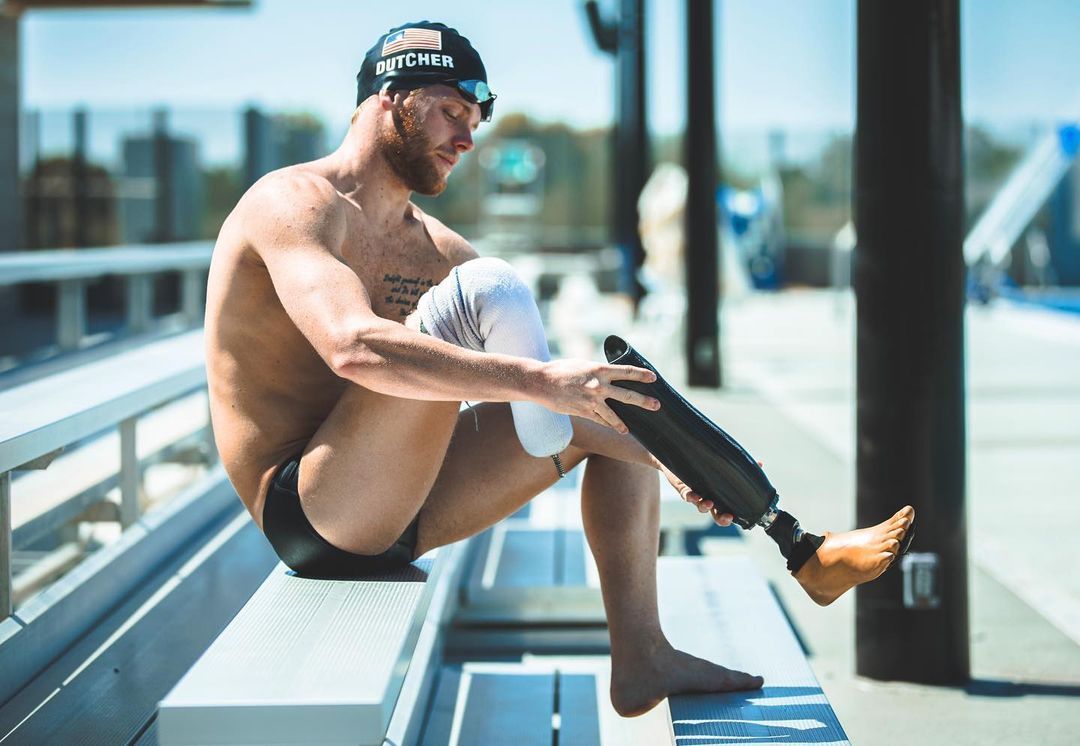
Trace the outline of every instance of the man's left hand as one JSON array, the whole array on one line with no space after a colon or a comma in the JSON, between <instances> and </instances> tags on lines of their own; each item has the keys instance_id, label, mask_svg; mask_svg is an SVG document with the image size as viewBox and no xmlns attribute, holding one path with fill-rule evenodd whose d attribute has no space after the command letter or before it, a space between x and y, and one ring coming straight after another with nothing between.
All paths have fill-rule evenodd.
<instances>
[{"instance_id":1,"label":"man's left hand","mask_svg":"<svg viewBox=\"0 0 1080 746\"><path fill-rule=\"evenodd\" d=\"M661 471L683 500L696 506L700 513L710 512L716 524L722 527L726 527L732 524L734 517L731 513L721 513L711 500L705 499L695 492L665 467L661 466Z\"/></svg>"}]
</instances>

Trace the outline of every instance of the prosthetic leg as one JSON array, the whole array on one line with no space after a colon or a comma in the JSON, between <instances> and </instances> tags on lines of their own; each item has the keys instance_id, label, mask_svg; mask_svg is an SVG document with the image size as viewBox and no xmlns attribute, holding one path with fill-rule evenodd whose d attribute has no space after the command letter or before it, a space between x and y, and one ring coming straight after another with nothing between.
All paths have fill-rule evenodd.
<instances>
[{"instance_id":1,"label":"prosthetic leg","mask_svg":"<svg viewBox=\"0 0 1080 746\"><path fill-rule=\"evenodd\" d=\"M747 530L761 525L778 546L792 575L797 573L822 545L826 538L803 531L794 517L778 508L778 493L754 458L734 439L693 406L665 381L653 365L618 336L609 336L605 342L605 354L609 363L631 365L652 370L658 379L650 384L622 380L616 384L659 399L662 407L655 412L608 399L608 403L624 422L637 440L674 474L698 494L712 501L719 511L733 514L736 523Z\"/></svg>"}]
</instances>

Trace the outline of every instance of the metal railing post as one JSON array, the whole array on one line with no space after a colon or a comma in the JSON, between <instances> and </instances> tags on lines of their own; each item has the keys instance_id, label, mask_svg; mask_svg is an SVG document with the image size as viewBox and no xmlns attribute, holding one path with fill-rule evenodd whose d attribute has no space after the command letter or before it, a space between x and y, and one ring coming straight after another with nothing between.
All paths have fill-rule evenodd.
<instances>
[{"instance_id":1,"label":"metal railing post","mask_svg":"<svg viewBox=\"0 0 1080 746\"><path fill-rule=\"evenodd\" d=\"M181 277L181 310L186 323L191 326L196 327L201 325L204 313L203 298L203 270L184 270Z\"/></svg>"},{"instance_id":2,"label":"metal railing post","mask_svg":"<svg viewBox=\"0 0 1080 746\"><path fill-rule=\"evenodd\" d=\"M59 281L57 320L57 342L62 350L72 350L78 347L84 335L86 326L86 303L85 282L80 279L73 279Z\"/></svg>"},{"instance_id":3,"label":"metal railing post","mask_svg":"<svg viewBox=\"0 0 1080 746\"><path fill-rule=\"evenodd\" d=\"M149 328L152 314L153 276L144 274L129 275L126 286L126 296L127 306L126 310L128 330L132 332L143 332Z\"/></svg>"},{"instance_id":4,"label":"metal railing post","mask_svg":"<svg viewBox=\"0 0 1080 746\"><path fill-rule=\"evenodd\" d=\"M140 480L138 456L136 450L136 419L132 417L121 421L119 426L121 450L120 469L120 481L121 497L120 514L122 527L126 528L138 520L140 511L139 504L139 484Z\"/></svg>"},{"instance_id":5,"label":"metal railing post","mask_svg":"<svg viewBox=\"0 0 1080 746\"><path fill-rule=\"evenodd\" d=\"M0 476L0 620L10 617L13 611L12 540L11 497L11 472L3 472Z\"/></svg>"}]
</instances>

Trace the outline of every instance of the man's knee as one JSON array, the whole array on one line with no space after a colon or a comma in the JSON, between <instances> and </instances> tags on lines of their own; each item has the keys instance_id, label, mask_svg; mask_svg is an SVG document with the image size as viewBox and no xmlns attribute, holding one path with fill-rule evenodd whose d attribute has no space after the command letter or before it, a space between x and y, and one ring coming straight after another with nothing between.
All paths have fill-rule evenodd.
<instances>
[{"instance_id":1,"label":"man's knee","mask_svg":"<svg viewBox=\"0 0 1080 746\"><path fill-rule=\"evenodd\" d=\"M480 257L464 263L457 268L460 283L463 291L481 311L516 307L522 304L536 305L531 290L509 263L502 259L494 257Z\"/></svg>"},{"instance_id":2,"label":"man's knee","mask_svg":"<svg viewBox=\"0 0 1080 746\"><path fill-rule=\"evenodd\" d=\"M417 310L416 327L423 321L425 331L440 339L481 351L497 326L509 323L513 326L542 327L532 292L509 263L496 257L482 257L470 260L453 268L447 278L427 291L421 298Z\"/></svg>"}]
</instances>

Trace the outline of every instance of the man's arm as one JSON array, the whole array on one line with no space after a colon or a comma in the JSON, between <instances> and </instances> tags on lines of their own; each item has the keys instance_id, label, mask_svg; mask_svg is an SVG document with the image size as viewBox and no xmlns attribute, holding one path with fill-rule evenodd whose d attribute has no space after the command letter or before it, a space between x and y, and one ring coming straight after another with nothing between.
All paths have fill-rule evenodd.
<instances>
[{"instance_id":1,"label":"man's arm","mask_svg":"<svg viewBox=\"0 0 1080 746\"><path fill-rule=\"evenodd\" d=\"M339 376L381 393L406 398L429 400L489 400L502 401L528 398L529 381L535 377L535 362L506 356L483 355L407 330L403 325L380 318L373 312L369 293L355 272L339 258L339 248L345 239L346 216L336 193L328 183L314 176L279 175L268 180L245 212L258 222L247 231L266 266L278 296L289 317L330 368Z\"/></svg>"},{"instance_id":2,"label":"man's arm","mask_svg":"<svg viewBox=\"0 0 1080 746\"><path fill-rule=\"evenodd\" d=\"M645 407L652 402L639 394L611 384L612 380L651 380L652 373L642 369L580 361L541 362L513 356L474 352L418 333L375 315L368 292L355 272L338 257L346 234L346 214L332 185L311 175L279 175L268 179L244 210L254 224L247 230L270 275L277 294L291 320L335 374L377 392L402 398L438 401L536 401L555 411L582 416L624 431L625 427L603 399L614 398Z\"/></svg>"}]
</instances>

